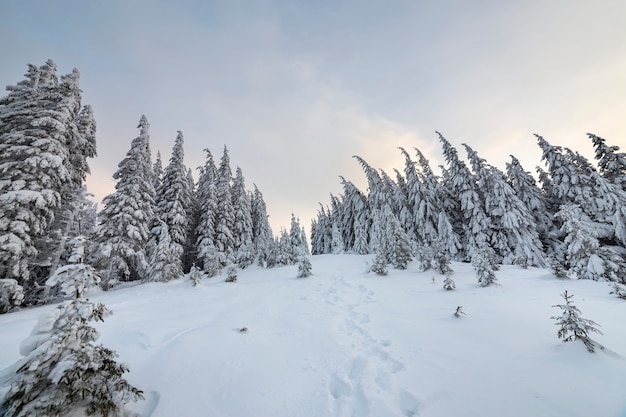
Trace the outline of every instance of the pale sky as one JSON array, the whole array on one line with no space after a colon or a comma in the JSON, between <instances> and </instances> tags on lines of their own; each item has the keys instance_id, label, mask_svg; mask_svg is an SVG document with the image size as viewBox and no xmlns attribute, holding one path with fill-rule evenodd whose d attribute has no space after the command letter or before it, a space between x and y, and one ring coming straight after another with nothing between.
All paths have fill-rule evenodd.
<instances>
[{"instance_id":1,"label":"pale sky","mask_svg":"<svg viewBox=\"0 0 626 417\"><path fill-rule=\"evenodd\" d=\"M403 160L396 147L419 148L428 157L435 172L443 161L435 130L439 131L465 156L461 143L467 143L491 164L503 169L511 153L518 157L528 172L543 164L533 133L542 134L551 144L567 146L592 159L594 153L586 133L595 133L626 150L626 2L618 0L420 1L319 1L167 1L129 0L86 1L8 0L0 3L0 86L12 85L23 79L29 62L40 66L48 59L54 60L61 75L80 69L84 103L93 106L97 124L98 157L90 162L89 190L99 199L114 191L112 175L138 133L137 125L142 113L149 118L153 156L160 149L166 165L178 129L185 135L185 164L194 169L204 163L203 149L209 147L219 163L224 144L229 148L233 172L240 165L249 190L255 182L264 195L275 234L281 226L289 227L290 212L294 212L308 230L321 202L328 205L330 193L340 194L339 174L366 190L366 180L352 154L356 154L392 175L394 167L402 171Z\"/></svg>"}]
</instances>

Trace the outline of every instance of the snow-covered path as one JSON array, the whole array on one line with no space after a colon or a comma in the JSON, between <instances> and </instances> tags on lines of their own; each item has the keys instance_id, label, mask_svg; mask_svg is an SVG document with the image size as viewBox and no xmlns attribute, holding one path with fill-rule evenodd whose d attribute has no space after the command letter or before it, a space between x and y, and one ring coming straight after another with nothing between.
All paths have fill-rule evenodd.
<instances>
[{"instance_id":1,"label":"snow-covered path","mask_svg":"<svg viewBox=\"0 0 626 417\"><path fill-rule=\"evenodd\" d=\"M497 274L501 286L479 288L469 264L454 264L457 291L442 291L442 278L430 272L420 274L412 264L408 271L391 271L387 278L365 273L368 256L312 256L313 277L296 280L296 266L264 270L256 267L240 272L238 283L224 283L222 278L205 279L197 288L182 280L165 284L145 284L90 296L112 308L115 314L97 326L102 335L99 342L116 350L130 368L129 381L145 391L147 400L133 407L152 417L239 416L305 417L326 416L591 416L626 416L626 338L623 331L626 303L609 295L607 283L557 280L544 270L504 267ZM600 323L604 335L596 338L608 348L590 355L581 343L561 343L556 337L556 327L550 317L559 313L550 306L561 302L560 295L565 288L575 295L574 301L584 316ZM8 367L19 358L18 344L31 330L39 314L52 306L0 316L0 368ZM457 306L462 306L467 315L459 319L452 316Z\"/></svg>"}]
</instances>

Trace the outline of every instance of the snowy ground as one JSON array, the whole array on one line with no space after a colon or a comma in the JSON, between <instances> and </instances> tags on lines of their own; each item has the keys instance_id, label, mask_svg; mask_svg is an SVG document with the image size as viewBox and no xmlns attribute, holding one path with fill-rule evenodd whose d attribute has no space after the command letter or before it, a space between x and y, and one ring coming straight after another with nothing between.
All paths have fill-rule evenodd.
<instances>
[{"instance_id":1,"label":"snowy ground","mask_svg":"<svg viewBox=\"0 0 626 417\"><path fill-rule=\"evenodd\" d=\"M198 416L260 417L333 416L499 416L626 417L626 302L610 295L608 284L589 281L557 280L547 270L504 267L496 274L501 286L479 288L470 265L454 263L457 291L443 291L441 275L417 272L415 263L406 271L391 270L387 278L365 273L370 256L328 255L311 257L314 276L296 280L297 266L266 270L254 267L240 273L237 284L224 283L222 278L205 279L197 288L184 280L163 284L144 284L105 293L92 294L90 298L105 303L115 314L97 326L101 333L100 342L116 351L131 368L126 379L146 393L146 401L133 407L147 417ZM563 343L556 338L557 328L549 317L561 313L551 305L563 303L560 294L566 289L574 295L574 302L585 317L600 323L603 334L594 337L607 348L590 354L581 342ZM0 315L0 375L19 359L19 343L28 336L39 315L54 309L54 305ZM467 315L457 319L452 315L460 304Z\"/></svg>"}]
</instances>

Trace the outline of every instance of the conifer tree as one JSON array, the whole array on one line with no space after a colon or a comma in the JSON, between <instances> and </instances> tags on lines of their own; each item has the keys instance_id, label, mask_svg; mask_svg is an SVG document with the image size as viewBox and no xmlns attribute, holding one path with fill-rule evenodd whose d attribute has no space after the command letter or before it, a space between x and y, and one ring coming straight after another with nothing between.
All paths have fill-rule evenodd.
<instances>
[{"instance_id":1,"label":"conifer tree","mask_svg":"<svg viewBox=\"0 0 626 417\"><path fill-rule=\"evenodd\" d=\"M335 221L332 224L332 254L336 254L335 255L344 253L344 247L343 238Z\"/></svg>"},{"instance_id":2,"label":"conifer tree","mask_svg":"<svg viewBox=\"0 0 626 417\"><path fill-rule=\"evenodd\" d=\"M469 256L477 271L479 282L491 282L489 276L498 268L496 262L496 254L490 244L492 231L490 219L485 212L484 203L476 188L475 179L463 161L459 159L456 149L438 132L443 149L444 156L449 166L449 183L451 194L457 197L464 220L463 226L464 230L463 240L465 253ZM480 258L474 261L475 256Z\"/></svg>"},{"instance_id":3,"label":"conifer tree","mask_svg":"<svg viewBox=\"0 0 626 417\"><path fill-rule=\"evenodd\" d=\"M0 219L6 219L0 222L0 276L4 278L15 278L21 286L29 282L30 276L29 260L37 256L36 239L46 234L71 184L81 178L80 166L73 166L68 146L73 142L72 134L81 134L76 119L80 105L77 87L70 92L70 86L77 86L78 76L77 70L59 84L54 62L48 61L42 67L30 65L25 79L16 85L7 87L9 94L0 100ZM80 149L75 157L80 160Z\"/></svg>"},{"instance_id":4,"label":"conifer tree","mask_svg":"<svg viewBox=\"0 0 626 417\"><path fill-rule=\"evenodd\" d=\"M158 152L157 150L156 159L153 165L153 186L155 190L159 189L161 185L163 173L161 154L159 150Z\"/></svg>"},{"instance_id":5,"label":"conifer tree","mask_svg":"<svg viewBox=\"0 0 626 417\"><path fill-rule=\"evenodd\" d=\"M269 249L273 242L272 231L269 223L266 206L263 196L256 185L254 185L254 191L252 195L251 207L252 217L253 245L258 265L263 266L266 262L266 260Z\"/></svg>"},{"instance_id":6,"label":"conifer tree","mask_svg":"<svg viewBox=\"0 0 626 417\"><path fill-rule=\"evenodd\" d=\"M237 167L232 189L232 194L234 214L233 230L234 250L236 261L239 268L243 269L250 265L254 262L253 237L252 214L250 197L245 187L245 182L241 169Z\"/></svg>"},{"instance_id":7,"label":"conifer tree","mask_svg":"<svg viewBox=\"0 0 626 417\"><path fill-rule=\"evenodd\" d=\"M221 268L226 267L226 265L234 260L235 243L233 234L234 222L234 209L232 203L232 194L231 190L232 172L230 166L230 159L225 145L218 172L216 186L217 206L215 232L216 232L215 245L218 252L218 258Z\"/></svg>"},{"instance_id":8,"label":"conifer tree","mask_svg":"<svg viewBox=\"0 0 626 417\"><path fill-rule=\"evenodd\" d=\"M302 256L299 264L297 277L300 278L304 278L308 277L312 275L312 266L310 261L308 257L306 256Z\"/></svg>"},{"instance_id":9,"label":"conifer tree","mask_svg":"<svg viewBox=\"0 0 626 417\"><path fill-rule=\"evenodd\" d=\"M0 406L0 414L7 417L87 415L98 413L103 416L118 416L129 415L124 409L126 403L143 399L142 392L128 383L122 376L129 368L115 361L117 353L101 345L93 345L99 336L97 331L89 325L89 321L101 320L111 312L102 304L95 304L84 298L85 291L99 281L94 269L82 263L84 239L76 239L74 253L70 258L72 263L58 269L48 280L48 285L60 284L63 292L73 300L62 303L48 316L42 316L30 335L21 345L20 352L24 357L18 364L17 371L10 381L3 402Z\"/></svg>"},{"instance_id":10,"label":"conifer tree","mask_svg":"<svg viewBox=\"0 0 626 417\"><path fill-rule=\"evenodd\" d=\"M158 225L154 230L158 231L157 245L151 253L149 265L149 274L146 280L153 282L166 282L181 277L183 273L180 257L174 251L174 247L172 243L167 225L164 221L160 220Z\"/></svg>"},{"instance_id":11,"label":"conifer tree","mask_svg":"<svg viewBox=\"0 0 626 417\"><path fill-rule=\"evenodd\" d=\"M619 186L624 190L626 190L626 153L619 152L619 146L611 146L607 145L605 139L590 133L587 134L591 140L595 149L595 157L598 162L599 173L610 182Z\"/></svg>"},{"instance_id":12,"label":"conifer tree","mask_svg":"<svg viewBox=\"0 0 626 417\"><path fill-rule=\"evenodd\" d=\"M622 280L626 269L626 264L621 256L609 248L601 248L598 240L594 223L584 214L579 205L563 205L560 211L555 214L563 223L561 230L565 235L564 244L564 251L570 277L581 279L604 280L615 281Z\"/></svg>"},{"instance_id":13,"label":"conifer tree","mask_svg":"<svg viewBox=\"0 0 626 417\"><path fill-rule=\"evenodd\" d=\"M206 149L207 157L205 164L201 171L199 178L197 192L197 199L199 206L200 216L200 220L195 232L196 238L196 257L198 264L203 271L210 277L217 275L221 269L218 258L217 250L215 246L215 226L217 207L217 200L216 181L217 171L210 150Z\"/></svg>"},{"instance_id":14,"label":"conifer tree","mask_svg":"<svg viewBox=\"0 0 626 417\"><path fill-rule=\"evenodd\" d=\"M573 295L569 294L566 290L562 295L566 303L553 306L562 310L561 316L555 316L550 318L556 320L556 325L560 327L557 336L565 342L580 340L584 343L589 352L594 352L597 344L590 337L589 333L594 333L603 334L595 327L598 324L591 320L580 317L580 311L572 302Z\"/></svg>"},{"instance_id":15,"label":"conifer tree","mask_svg":"<svg viewBox=\"0 0 626 417\"><path fill-rule=\"evenodd\" d=\"M133 140L125 158L118 165L118 169L112 177L117 180L116 191L104 198L104 208L99 215L100 224L93 237L93 246L92 253L93 261L103 279L103 285L106 289L119 280L134 280L146 278L146 255L145 248L149 238L149 227L154 215L154 192L149 147L149 125L146 117L142 116L139 122L140 135Z\"/></svg>"},{"instance_id":16,"label":"conifer tree","mask_svg":"<svg viewBox=\"0 0 626 417\"><path fill-rule=\"evenodd\" d=\"M491 222L494 232L491 244L498 253L502 263L519 265L523 267L533 266L542 267L546 265L545 256L533 218L526 206L517 196L514 190L506 180L503 173L496 168L488 165L484 159L480 158L475 150L464 144L477 179L477 185L483 192L485 211Z\"/></svg>"},{"instance_id":17,"label":"conifer tree","mask_svg":"<svg viewBox=\"0 0 626 417\"><path fill-rule=\"evenodd\" d=\"M173 147L169 163L164 170L161 186L157 191L157 210L158 218L166 224L171 238L172 250L173 254L182 261L185 249L189 227L189 212L191 204L190 198L191 192L187 175L187 169L184 164L184 153L183 144L184 142L182 132L179 131ZM159 232L155 230L152 234L156 237Z\"/></svg>"}]
</instances>

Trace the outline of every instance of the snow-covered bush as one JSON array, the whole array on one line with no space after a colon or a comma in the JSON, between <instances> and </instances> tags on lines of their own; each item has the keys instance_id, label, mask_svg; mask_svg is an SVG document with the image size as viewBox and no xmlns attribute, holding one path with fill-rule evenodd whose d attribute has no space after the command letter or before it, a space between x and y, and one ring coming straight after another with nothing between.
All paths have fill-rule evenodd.
<instances>
[{"instance_id":1,"label":"snow-covered bush","mask_svg":"<svg viewBox=\"0 0 626 417\"><path fill-rule=\"evenodd\" d=\"M580 311L571 301L572 295L565 291L562 295L567 304L554 305L562 310L562 315L550 317L558 322L554 323L560 327L557 334L558 338L566 342L580 339L591 353L595 351L596 343L590 338L589 333L596 333L603 334L594 326L598 326L594 321L580 317Z\"/></svg>"},{"instance_id":2,"label":"snow-covered bush","mask_svg":"<svg viewBox=\"0 0 626 417\"><path fill-rule=\"evenodd\" d=\"M225 282L236 282L237 280L237 268L234 264L229 264L226 268L226 276Z\"/></svg>"},{"instance_id":3,"label":"snow-covered bush","mask_svg":"<svg viewBox=\"0 0 626 417\"><path fill-rule=\"evenodd\" d=\"M376 252L376 256L373 263L370 268L370 271L375 273L378 275L384 276L388 274L387 266L388 262L384 253L383 252L382 248L378 247L380 248Z\"/></svg>"},{"instance_id":4,"label":"snow-covered bush","mask_svg":"<svg viewBox=\"0 0 626 417\"><path fill-rule=\"evenodd\" d=\"M0 279L0 314L6 313L20 306L24 298L24 294L22 286L21 287L18 283L16 279Z\"/></svg>"},{"instance_id":5,"label":"snow-covered bush","mask_svg":"<svg viewBox=\"0 0 626 417\"><path fill-rule=\"evenodd\" d=\"M197 286L199 284L202 277L202 273L200 269L194 263L191 268L189 275L189 277L193 284L193 286Z\"/></svg>"},{"instance_id":6,"label":"snow-covered bush","mask_svg":"<svg viewBox=\"0 0 626 417\"><path fill-rule=\"evenodd\" d=\"M302 256L299 264L297 277L299 278L303 278L308 277L312 275L312 266L310 261L307 256Z\"/></svg>"},{"instance_id":7,"label":"snow-covered bush","mask_svg":"<svg viewBox=\"0 0 626 417\"><path fill-rule=\"evenodd\" d=\"M448 275L444 281L443 284L443 288L446 290L455 290L455 283L453 279L452 279L450 275Z\"/></svg>"}]
</instances>

